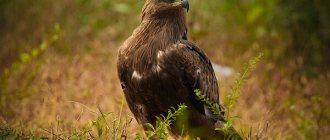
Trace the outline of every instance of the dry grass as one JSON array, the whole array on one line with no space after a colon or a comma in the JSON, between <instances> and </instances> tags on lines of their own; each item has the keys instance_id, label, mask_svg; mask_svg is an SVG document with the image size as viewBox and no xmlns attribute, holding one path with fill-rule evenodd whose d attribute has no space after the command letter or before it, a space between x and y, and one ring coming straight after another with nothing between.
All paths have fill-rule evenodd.
<instances>
[{"instance_id":1,"label":"dry grass","mask_svg":"<svg viewBox=\"0 0 330 140\"><path fill-rule=\"evenodd\" d=\"M85 131L90 130L85 136L89 138L120 138L122 133L130 139L136 138L136 134L143 135L142 127L133 119L129 124L132 116L127 106L118 81L116 70L116 62L117 50L120 45L138 23L138 12L142 4L135 1L127 0L121 2L101 0L94 2L88 0L52 2L41 2L36 0L30 8L28 2L10 3L5 12L0 14L0 18L5 17L6 21L0 31L1 55L0 110L0 139L6 134L13 136L17 135L30 137L34 136L51 138L55 139L70 138ZM198 1L192 1L192 7L200 5L200 10L191 10L189 17L190 38L199 44L210 57L213 62L232 67L236 72L240 72L249 59L255 56L259 52L265 52L265 57L256 67L243 85L236 106L230 115L237 116L234 123L235 128L242 131L248 139L329 139L330 110L328 106L330 87L330 70L318 71L317 76L311 76L306 69L307 59L301 56L293 57L286 57L283 51L287 44L286 36L282 37L276 34L270 40L275 44L268 44L263 37L259 38L250 37L251 33L250 24L235 23L230 10L224 15L206 9L216 10L218 2L202 3ZM62 29L59 39L30 61L22 63L21 54L32 53L33 48L38 48L41 43L52 36L52 26L57 22L61 25ZM239 75L235 74L229 77L218 75L220 83L220 95L222 100L229 94ZM278 48L265 48L265 44L279 46ZM97 128L102 128L106 134L100 134ZM113 113L102 117L107 112ZM50 11L46 16L45 9ZM11 7L15 7L13 13Z\"/></svg>"},{"instance_id":2,"label":"dry grass","mask_svg":"<svg viewBox=\"0 0 330 140\"><path fill-rule=\"evenodd\" d=\"M39 69L36 77L31 81L30 86L26 89L30 95L19 95L24 97L18 100L16 96L8 95L6 101L4 108L7 110L1 110L1 117L2 123L13 125L23 129L23 132L30 130L37 134L48 134L43 129L49 130L56 126L57 122L61 122L59 127L68 135L78 128L86 125L88 121L97 117L98 107L107 112L112 112L117 116L125 118L130 116L128 109L124 101L124 98L117 78L115 66L116 61L115 57L117 52L115 47L106 48L101 47L95 42L95 49L90 53L76 54L72 56L58 55L50 51L43 55L47 56ZM35 68L32 63L31 69ZM23 92L18 94L27 94ZM11 84L15 84L13 80ZM133 130L137 128L131 127ZM118 109L123 108L122 111Z\"/></svg>"}]
</instances>

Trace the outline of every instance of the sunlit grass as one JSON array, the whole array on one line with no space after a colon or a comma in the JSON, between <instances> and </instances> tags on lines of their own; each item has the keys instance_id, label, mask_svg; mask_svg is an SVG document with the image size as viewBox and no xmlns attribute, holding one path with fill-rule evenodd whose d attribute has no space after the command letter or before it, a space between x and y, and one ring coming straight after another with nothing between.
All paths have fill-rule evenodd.
<instances>
[{"instance_id":1,"label":"sunlit grass","mask_svg":"<svg viewBox=\"0 0 330 140\"><path fill-rule=\"evenodd\" d=\"M133 117L126 104L117 78L116 67L116 61L117 49L139 23L139 13L144 1L126 0L106 0L44 1L40 0L30 1L5 0L0 2L0 18L1 22L0 33L0 71L1 75L0 88L0 137L15 138L70 138L77 134L85 138L110 138L115 134L118 139L121 135L120 128L127 127L127 139L133 139L137 136L145 137L141 126L133 119L130 125L124 123ZM213 62L232 67L235 71L239 71L244 63L258 52L264 52L263 60L257 68L245 77L244 84L235 81L236 75L228 77L218 76L220 83L221 96L229 110L227 115L234 120L229 126L234 125L237 130L242 130L245 136L262 138L265 132L270 139L329 139L330 121L330 111L328 105L330 89L330 76L328 68L328 48L326 44L329 39L329 18L327 2L323 1L310 2L306 0L285 2L274 0L263 1L259 0L235 1L206 1L190 0L191 9L188 15L188 26L189 38L203 48ZM110 128L115 124L117 129Z\"/></svg>"}]
</instances>

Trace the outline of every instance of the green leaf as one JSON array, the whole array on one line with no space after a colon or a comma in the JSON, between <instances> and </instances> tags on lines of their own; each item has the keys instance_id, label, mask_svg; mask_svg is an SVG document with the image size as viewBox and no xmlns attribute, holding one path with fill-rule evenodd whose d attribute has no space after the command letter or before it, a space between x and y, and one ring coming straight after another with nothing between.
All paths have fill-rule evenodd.
<instances>
[{"instance_id":1,"label":"green leaf","mask_svg":"<svg viewBox=\"0 0 330 140\"><path fill-rule=\"evenodd\" d=\"M27 63L31 60L31 56L27 53L24 53L20 54L20 61L23 63Z\"/></svg>"},{"instance_id":2,"label":"green leaf","mask_svg":"<svg viewBox=\"0 0 330 140\"><path fill-rule=\"evenodd\" d=\"M39 50L35 48L33 48L31 52L32 57L37 57L39 54Z\"/></svg>"},{"instance_id":3,"label":"green leaf","mask_svg":"<svg viewBox=\"0 0 330 140\"><path fill-rule=\"evenodd\" d=\"M149 123L147 123L143 125L146 125L144 126L151 128L152 130L156 130L155 129L153 125Z\"/></svg>"}]
</instances>

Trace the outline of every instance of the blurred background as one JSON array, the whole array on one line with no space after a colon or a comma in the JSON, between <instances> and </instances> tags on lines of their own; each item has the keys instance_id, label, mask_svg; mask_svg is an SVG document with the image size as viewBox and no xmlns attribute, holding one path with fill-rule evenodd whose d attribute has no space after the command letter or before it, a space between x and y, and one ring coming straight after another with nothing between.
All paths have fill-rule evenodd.
<instances>
[{"instance_id":1,"label":"blurred background","mask_svg":"<svg viewBox=\"0 0 330 140\"><path fill-rule=\"evenodd\" d=\"M127 129L127 137L132 138L139 134L143 134L142 128L134 120L127 106L117 78L116 67L117 49L139 24L140 20L139 14L144 2L143 0L61 0L54 1L36 0L31 1L23 0L0 0L0 137L5 138L10 135L52 137L67 137L86 129L94 119L98 119L99 112L110 112L111 116L106 119L119 128ZM229 93L239 73L250 59L262 52L264 56L242 87L239 99L232 114L236 116L234 127L240 130L253 135L263 134L262 138L269 139L329 139L330 125L330 9L330 1L322 0L217 0L210 1L190 0L191 8L188 14L188 21L189 39L199 45L207 54L214 63L225 66L231 70L232 74L218 74L222 99Z\"/></svg>"}]
</instances>

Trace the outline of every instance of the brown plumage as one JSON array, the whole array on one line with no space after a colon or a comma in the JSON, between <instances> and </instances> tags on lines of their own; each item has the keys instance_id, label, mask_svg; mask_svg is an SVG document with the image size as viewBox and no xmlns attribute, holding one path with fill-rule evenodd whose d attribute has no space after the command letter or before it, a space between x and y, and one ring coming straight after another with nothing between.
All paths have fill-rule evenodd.
<instances>
[{"instance_id":1,"label":"brown plumage","mask_svg":"<svg viewBox=\"0 0 330 140\"><path fill-rule=\"evenodd\" d=\"M119 49L118 64L117 62L118 73L125 96L130 109L140 124L150 123L155 125L156 120L155 116L162 114L166 116L170 107L175 107L181 103L187 104L189 113L185 130L193 136L208 139L212 137L223 137L223 134L215 131L215 122L224 120L218 120L195 95L194 90L199 89L214 103L220 105L218 85L211 63L207 56L194 44L187 40L186 15L189 6L187 0L147 0L142 11L142 19L141 23ZM173 126L171 132L176 135L180 135L182 130ZM197 129L201 133L195 133Z\"/></svg>"}]
</instances>

